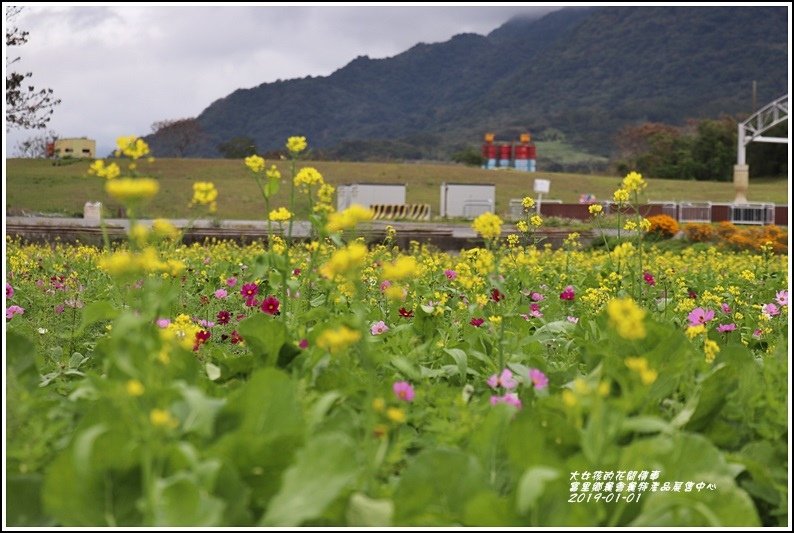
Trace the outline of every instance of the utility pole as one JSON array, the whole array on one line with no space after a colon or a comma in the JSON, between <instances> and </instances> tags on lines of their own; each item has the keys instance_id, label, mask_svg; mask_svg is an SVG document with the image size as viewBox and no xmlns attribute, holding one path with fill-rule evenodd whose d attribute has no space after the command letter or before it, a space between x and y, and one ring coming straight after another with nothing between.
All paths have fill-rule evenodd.
<instances>
[{"instance_id":1,"label":"utility pole","mask_svg":"<svg viewBox=\"0 0 794 533\"><path fill-rule=\"evenodd\" d=\"M756 112L757 108L757 82L755 79L752 83L752 105L751 114Z\"/></svg>"}]
</instances>

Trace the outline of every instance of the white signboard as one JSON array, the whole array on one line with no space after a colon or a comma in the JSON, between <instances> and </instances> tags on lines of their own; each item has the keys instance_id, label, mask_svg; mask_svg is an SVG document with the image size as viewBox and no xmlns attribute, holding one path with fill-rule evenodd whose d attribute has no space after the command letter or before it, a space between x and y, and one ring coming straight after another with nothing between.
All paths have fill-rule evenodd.
<instances>
[{"instance_id":1,"label":"white signboard","mask_svg":"<svg viewBox=\"0 0 794 533\"><path fill-rule=\"evenodd\" d=\"M406 204L406 186L402 184L349 184L347 185L340 185L337 189L337 210L340 211L350 207L350 205L357 204L367 207L377 204Z\"/></svg>"},{"instance_id":2,"label":"white signboard","mask_svg":"<svg viewBox=\"0 0 794 533\"><path fill-rule=\"evenodd\" d=\"M534 192L542 194L548 194L550 189L550 181L542 179L534 179Z\"/></svg>"}]
</instances>

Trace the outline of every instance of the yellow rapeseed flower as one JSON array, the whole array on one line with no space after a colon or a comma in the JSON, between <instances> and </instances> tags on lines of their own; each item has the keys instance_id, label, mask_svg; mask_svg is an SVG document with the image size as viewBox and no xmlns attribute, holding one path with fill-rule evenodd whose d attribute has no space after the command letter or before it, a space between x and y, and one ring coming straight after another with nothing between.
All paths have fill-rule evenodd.
<instances>
[{"instance_id":1,"label":"yellow rapeseed flower","mask_svg":"<svg viewBox=\"0 0 794 533\"><path fill-rule=\"evenodd\" d=\"M322 175L313 167L304 167L299 170L294 179L294 185L302 190L307 190L310 186L317 185L322 185L324 182Z\"/></svg>"},{"instance_id":2,"label":"yellow rapeseed flower","mask_svg":"<svg viewBox=\"0 0 794 533\"><path fill-rule=\"evenodd\" d=\"M106 192L112 197L122 203L129 204L147 200L156 195L159 191L159 184L155 179L149 178L120 178L106 182L105 187Z\"/></svg>"},{"instance_id":3,"label":"yellow rapeseed flower","mask_svg":"<svg viewBox=\"0 0 794 533\"><path fill-rule=\"evenodd\" d=\"M319 201L325 203L329 204L332 202L335 189L331 184L323 183L320 187L317 192L317 197Z\"/></svg>"},{"instance_id":4,"label":"yellow rapeseed flower","mask_svg":"<svg viewBox=\"0 0 794 533\"><path fill-rule=\"evenodd\" d=\"M280 207L277 209L273 209L269 214L269 221L281 222L287 221L292 218L292 213L284 207Z\"/></svg>"},{"instance_id":5,"label":"yellow rapeseed flower","mask_svg":"<svg viewBox=\"0 0 794 533\"><path fill-rule=\"evenodd\" d=\"M383 266L382 279L386 280L395 281L415 276L418 272L418 266L415 258L411 256L401 256L391 263L385 263Z\"/></svg>"},{"instance_id":6,"label":"yellow rapeseed flower","mask_svg":"<svg viewBox=\"0 0 794 533\"><path fill-rule=\"evenodd\" d=\"M541 226L543 222L541 217L538 215L533 215L530 219L530 223L533 227L537 227L536 228Z\"/></svg>"},{"instance_id":7,"label":"yellow rapeseed flower","mask_svg":"<svg viewBox=\"0 0 794 533\"><path fill-rule=\"evenodd\" d=\"M629 192L623 188L616 190L613 194L613 200L619 204L625 204L629 199Z\"/></svg>"},{"instance_id":8,"label":"yellow rapeseed flower","mask_svg":"<svg viewBox=\"0 0 794 533\"><path fill-rule=\"evenodd\" d=\"M711 363L715 360L717 353L719 353L720 349L716 342L707 338L704 343L704 348L705 358L706 362Z\"/></svg>"},{"instance_id":9,"label":"yellow rapeseed flower","mask_svg":"<svg viewBox=\"0 0 794 533\"><path fill-rule=\"evenodd\" d=\"M601 204L593 204L588 207L588 208L589 213L594 216L602 213L603 212L603 208Z\"/></svg>"},{"instance_id":10,"label":"yellow rapeseed flower","mask_svg":"<svg viewBox=\"0 0 794 533\"><path fill-rule=\"evenodd\" d=\"M524 197L522 200L522 205L525 210L527 210L531 209L535 206L535 202L533 198L529 197Z\"/></svg>"},{"instance_id":11,"label":"yellow rapeseed flower","mask_svg":"<svg viewBox=\"0 0 794 533\"><path fill-rule=\"evenodd\" d=\"M170 428L172 429L178 427L178 422L169 411L162 409L156 409L151 410L149 418L151 423L156 427Z\"/></svg>"},{"instance_id":12,"label":"yellow rapeseed flower","mask_svg":"<svg viewBox=\"0 0 794 533\"><path fill-rule=\"evenodd\" d=\"M401 409L393 407L391 407L386 410L386 415L389 420L396 423L400 424L406 422L406 416L405 412Z\"/></svg>"},{"instance_id":13,"label":"yellow rapeseed flower","mask_svg":"<svg viewBox=\"0 0 794 533\"><path fill-rule=\"evenodd\" d=\"M646 311L640 307L630 298L612 299L607 305L607 311L611 324L622 338L630 340L643 339L646 335L646 331L644 321Z\"/></svg>"},{"instance_id":14,"label":"yellow rapeseed flower","mask_svg":"<svg viewBox=\"0 0 794 533\"><path fill-rule=\"evenodd\" d=\"M357 342L361 337L361 333L351 329L343 325L335 329L327 329L321 333L317 340L318 347L325 349L332 353L338 352Z\"/></svg>"},{"instance_id":15,"label":"yellow rapeseed flower","mask_svg":"<svg viewBox=\"0 0 794 533\"><path fill-rule=\"evenodd\" d=\"M622 184L622 188L629 192L635 191L639 192L647 186L647 184L642 177L642 175L634 171L632 171L624 177Z\"/></svg>"},{"instance_id":16,"label":"yellow rapeseed flower","mask_svg":"<svg viewBox=\"0 0 794 533\"><path fill-rule=\"evenodd\" d=\"M180 231L167 219L158 218L153 221L152 228L154 235L160 238L175 239L179 237Z\"/></svg>"},{"instance_id":17,"label":"yellow rapeseed flower","mask_svg":"<svg viewBox=\"0 0 794 533\"><path fill-rule=\"evenodd\" d=\"M140 158L149 154L149 147L146 142L134 135L124 136L117 138L117 153L122 154L134 160Z\"/></svg>"},{"instance_id":18,"label":"yellow rapeseed flower","mask_svg":"<svg viewBox=\"0 0 794 533\"><path fill-rule=\"evenodd\" d=\"M131 380L127 381L125 388L128 395L135 397L143 395L145 391L145 387L140 381L136 379Z\"/></svg>"},{"instance_id":19,"label":"yellow rapeseed flower","mask_svg":"<svg viewBox=\"0 0 794 533\"><path fill-rule=\"evenodd\" d=\"M521 220L516 223L516 227L518 231L523 232L528 232L528 225L527 221L523 220Z\"/></svg>"},{"instance_id":20,"label":"yellow rapeseed flower","mask_svg":"<svg viewBox=\"0 0 794 533\"><path fill-rule=\"evenodd\" d=\"M357 242L353 242L345 248L338 249L334 252L331 257L320 269L320 273L327 278L332 278L340 274L346 274L351 272L363 264L367 255L367 250L366 246Z\"/></svg>"},{"instance_id":21,"label":"yellow rapeseed flower","mask_svg":"<svg viewBox=\"0 0 794 533\"><path fill-rule=\"evenodd\" d=\"M94 175L105 178L109 180L117 178L120 174L120 169L116 163L111 163L106 166L103 160L95 160L89 168L88 173Z\"/></svg>"},{"instance_id":22,"label":"yellow rapeseed flower","mask_svg":"<svg viewBox=\"0 0 794 533\"><path fill-rule=\"evenodd\" d=\"M307 145L306 137L300 136L292 136L287 139L286 146L287 150L293 154L298 154L306 149Z\"/></svg>"},{"instance_id":23,"label":"yellow rapeseed flower","mask_svg":"<svg viewBox=\"0 0 794 533\"><path fill-rule=\"evenodd\" d=\"M473 222L471 226L475 231L485 239L489 240L497 238L501 235L501 229L502 221L500 217L493 213L487 212L478 216Z\"/></svg>"},{"instance_id":24,"label":"yellow rapeseed flower","mask_svg":"<svg viewBox=\"0 0 794 533\"><path fill-rule=\"evenodd\" d=\"M354 228L359 223L373 219L374 214L372 210L358 204L354 204L342 212L332 213L329 217L326 229L331 232L341 231Z\"/></svg>"},{"instance_id":25,"label":"yellow rapeseed flower","mask_svg":"<svg viewBox=\"0 0 794 533\"><path fill-rule=\"evenodd\" d=\"M697 337L697 336L706 332L706 327L702 324L698 324L696 325L687 327L686 332L687 337L691 339Z\"/></svg>"},{"instance_id":26,"label":"yellow rapeseed flower","mask_svg":"<svg viewBox=\"0 0 794 533\"><path fill-rule=\"evenodd\" d=\"M258 155L252 155L244 158L244 163L247 168L253 172L256 173L262 172L265 168L265 159Z\"/></svg>"}]
</instances>

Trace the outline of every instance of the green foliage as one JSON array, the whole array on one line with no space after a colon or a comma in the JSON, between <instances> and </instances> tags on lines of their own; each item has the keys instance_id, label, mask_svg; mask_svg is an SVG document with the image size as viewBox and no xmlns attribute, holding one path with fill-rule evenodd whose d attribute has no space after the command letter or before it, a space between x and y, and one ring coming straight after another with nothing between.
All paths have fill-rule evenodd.
<instances>
[{"instance_id":1,"label":"green foliage","mask_svg":"<svg viewBox=\"0 0 794 533\"><path fill-rule=\"evenodd\" d=\"M485 163L485 159L475 147L468 146L465 148L452 154L451 159L452 161L470 166L481 166Z\"/></svg>"},{"instance_id":2,"label":"green foliage","mask_svg":"<svg viewBox=\"0 0 794 533\"><path fill-rule=\"evenodd\" d=\"M225 159L240 159L257 154L257 149L253 138L246 136L236 136L226 141L222 142L217 145L217 150Z\"/></svg>"}]
</instances>

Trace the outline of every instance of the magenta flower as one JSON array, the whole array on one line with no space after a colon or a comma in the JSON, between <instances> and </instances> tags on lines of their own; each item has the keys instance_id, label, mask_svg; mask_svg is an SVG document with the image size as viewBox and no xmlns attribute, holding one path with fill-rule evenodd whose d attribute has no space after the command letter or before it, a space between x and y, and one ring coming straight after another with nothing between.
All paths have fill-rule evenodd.
<instances>
[{"instance_id":1,"label":"magenta flower","mask_svg":"<svg viewBox=\"0 0 794 533\"><path fill-rule=\"evenodd\" d=\"M397 398L404 401L408 402L412 402L415 396L415 390L409 382L403 381L398 381L393 384L393 391Z\"/></svg>"},{"instance_id":2,"label":"magenta flower","mask_svg":"<svg viewBox=\"0 0 794 533\"><path fill-rule=\"evenodd\" d=\"M7 282L5 291L7 300L12 298L14 294L14 290L12 286Z\"/></svg>"},{"instance_id":3,"label":"magenta flower","mask_svg":"<svg viewBox=\"0 0 794 533\"><path fill-rule=\"evenodd\" d=\"M164 329L168 327L171 323L170 319L166 318L158 318L155 323L159 328Z\"/></svg>"},{"instance_id":4,"label":"magenta flower","mask_svg":"<svg viewBox=\"0 0 794 533\"><path fill-rule=\"evenodd\" d=\"M474 326L475 327L479 327L484 323L484 319L482 318L472 318L470 321L470 325Z\"/></svg>"},{"instance_id":5,"label":"magenta flower","mask_svg":"<svg viewBox=\"0 0 794 533\"><path fill-rule=\"evenodd\" d=\"M54 312L59 315L63 313L65 310L65 306L64 304L60 304L56 306L55 305Z\"/></svg>"},{"instance_id":6,"label":"magenta flower","mask_svg":"<svg viewBox=\"0 0 794 533\"><path fill-rule=\"evenodd\" d=\"M260 309L265 313L270 315L274 315L278 313L280 304L279 300L273 295L269 295L268 297L264 299L261 305Z\"/></svg>"},{"instance_id":7,"label":"magenta flower","mask_svg":"<svg viewBox=\"0 0 794 533\"><path fill-rule=\"evenodd\" d=\"M710 321L714 318L714 311L709 309L705 309L701 307L698 307L689 313L688 318L690 326L695 326L699 325L704 324Z\"/></svg>"},{"instance_id":8,"label":"magenta flower","mask_svg":"<svg viewBox=\"0 0 794 533\"><path fill-rule=\"evenodd\" d=\"M196 322L200 325L205 328L211 328L215 326L215 323L211 321L208 321L204 319L197 319Z\"/></svg>"},{"instance_id":9,"label":"magenta flower","mask_svg":"<svg viewBox=\"0 0 794 533\"><path fill-rule=\"evenodd\" d=\"M444 271L444 275L448 278L446 279L452 280L456 279L457 275L456 270L447 269L445 270Z\"/></svg>"},{"instance_id":10,"label":"magenta flower","mask_svg":"<svg viewBox=\"0 0 794 533\"><path fill-rule=\"evenodd\" d=\"M578 323L579 319L578 317L572 316L567 316L566 319L569 322L574 324Z\"/></svg>"},{"instance_id":11,"label":"magenta flower","mask_svg":"<svg viewBox=\"0 0 794 533\"><path fill-rule=\"evenodd\" d=\"M217 313L216 317L217 319L219 324L224 325L229 323L231 317L231 313L230 312L225 310L222 310Z\"/></svg>"},{"instance_id":12,"label":"magenta flower","mask_svg":"<svg viewBox=\"0 0 794 533\"><path fill-rule=\"evenodd\" d=\"M491 396L490 401L491 405L506 404L511 405L520 410L522 406L521 402L516 393L507 393L502 396Z\"/></svg>"},{"instance_id":13,"label":"magenta flower","mask_svg":"<svg viewBox=\"0 0 794 533\"><path fill-rule=\"evenodd\" d=\"M766 304L762 307L762 311L767 317L771 317L779 315L780 313L779 307L773 303L768 303L770 304Z\"/></svg>"},{"instance_id":14,"label":"magenta flower","mask_svg":"<svg viewBox=\"0 0 794 533\"><path fill-rule=\"evenodd\" d=\"M384 321L380 321L372 324L370 330L372 335L380 335L386 332L390 329L385 323Z\"/></svg>"},{"instance_id":15,"label":"magenta flower","mask_svg":"<svg viewBox=\"0 0 794 533\"><path fill-rule=\"evenodd\" d=\"M760 338L762 334L763 333L761 329L756 329L755 331L754 329L753 336L755 338Z\"/></svg>"},{"instance_id":16,"label":"magenta flower","mask_svg":"<svg viewBox=\"0 0 794 533\"><path fill-rule=\"evenodd\" d=\"M501 293L497 288L493 288L491 291L491 298L494 302L498 303L500 300L504 299L504 294Z\"/></svg>"},{"instance_id":17,"label":"magenta flower","mask_svg":"<svg viewBox=\"0 0 794 533\"><path fill-rule=\"evenodd\" d=\"M235 277L231 277L226 280L226 285L231 288L235 286L237 283L237 278Z\"/></svg>"},{"instance_id":18,"label":"magenta flower","mask_svg":"<svg viewBox=\"0 0 794 533\"><path fill-rule=\"evenodd\" d=\"M644 272L643 276L644 282L650 286L652 286L656 284L656 282L654 277L651 273L647 272Z\"/></svg>"},{"instance_id":19,"label":"magenta flower","mask_svg":"<svg viewBox=\"0 0 794 533\"><path fill-rule=\"evenodd\" d=\"M540 312L539 304L535 303L530 304L530 311L529 316L537 318L541 318L543 316L542 312Z\"/></svg>"},{"instance_id":20,"label":"magenta flower","mask_svg":"<svg viewBox=\"0 0 794 533\"><path fill-rule=\"evenodd\" d=\"M560 295L560 299L564 300L573 301L575 297L575 292L573 286L568 285L570 286L566 286L562 293Z\"/></svg>"},{"instance_id":21,"label":"magenta flower","mask_svg":"<svg viewBox=\"0 0 794 533\"><path fill-rule=\"evenodd\" d=\"M730 306L726 303L722 303L721 305L721 309L724 314L728 314L732 311L731 310Z\"/></svg>"},{"instance_id":22,"label":"magenta flower","mask_svg":"<svg viewBox=\"0 0 794 533\"><path fill-rule=\"evenodd\" d=\"M241 295L244 297L246 306L251 307L256 306L256 297L259 291L259 286L255 283L247 283L242 286L241 291Z\"/></svg>"},{"instance_id":23,"label":"magenta flower","mask_svg":"<svg viewBox=\"0 0 794 533\"><path fill-rule=\"evenodd\" d=\"M530 296L531 300L532 300L536 302L544 300L546 298L540 293L536 292L532 292Z\"/></svg>"},{"instance_id":24,"label":"magenta flower","mask_svg":"<svg viewBox=\"0 0 794 533\"><path fill-rule=\"evenodd\" d=\"M227 298L228 294L226 290L221 288L221 289L216 290L214 293L215 298L218 299L223 299Z\"/></svg>"},{"instance_id":25,"label":"magenta flower","mask_svg":"<svg viewBox=\"0 0 794 533\"><path fill-rule=\"evenodd\" d=\"M542 390L548 386L548 379L546 375L541 371L533 368L529 372L529 376L536 390Z\"/></svg>"},{"instance_id":26,"label":"magenta flower","mask_svg":"<svg viewBox=\"0 0 794 533\"><path fill-rule=\"evenodd\" d=\"M379 287L381 292L385 292L392 284L392 282L388 280L384 280L380 285Z\"/></svg>"},{"instance_id":27,"label":"magenta flower","mask_svg":"<svg viewBox=\"0 0 794 533\"><path fill-rule=\"evenodd\" d=\"M736 330L737 327L735 323L731 323L729 324L720 325L716 328L718 332L723 333L732 331Z\"/></svg>"},{"instance_id":28,"label":"magenta flower","mask_svg":"<svg viewBox=\"0 0 794 533\"><path fill-rule=\"evenodd\" d=\"M298 345L298 346L300 349L304 349L308 348L309 344L307 339L303 338L305 339L301 339Z\"/></svg>"},{"instance_id":29,"label":"magenta flower","mask_svg":"<svg viewBox=\"0 0 794 533\"><path fill-rule=\"evenodd\" d=\"M495 389L500 386L508 390L515 388L517 385L517 381L513 377L512 372L508 369L504 369L499 375L495 374L488 378L487 383L491 388Z\"/></svg>"},{"instance_id":30,"label":"magenta flower","mask_svg":"<svg viewBox=\"0 0 794 533\"><path fill-rule=\"evenodd\" d=\"M776 299L777 303L781 306L787 306L788 304L788 290L783 290L776 293ZM13 295L13 290L12 293Z\"/></svg>"},{"instance_id":31,"label":"magenta flower","mask_svg":"<svg viewBox=\"0 0 794 533\"><path fill-rule=\"evenodd\" d=\"M6 310L6 318L11 319L15 316L24 314L25 309L17 305L10 305Z\"/></svg>"}]
</instances>

